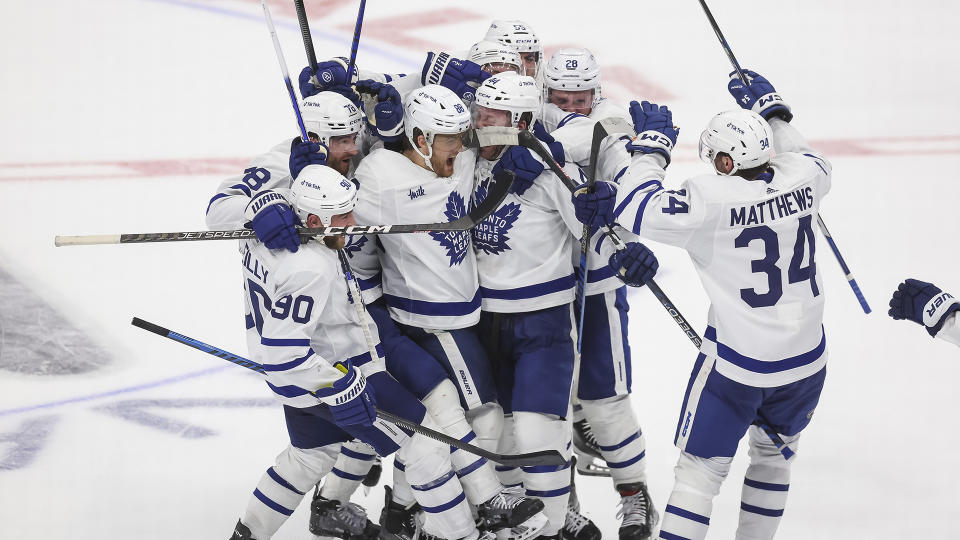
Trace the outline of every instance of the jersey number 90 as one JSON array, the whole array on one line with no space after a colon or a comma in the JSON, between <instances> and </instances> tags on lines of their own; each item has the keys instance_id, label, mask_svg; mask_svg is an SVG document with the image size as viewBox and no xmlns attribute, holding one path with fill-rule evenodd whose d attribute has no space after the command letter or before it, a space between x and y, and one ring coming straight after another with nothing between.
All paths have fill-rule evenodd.
<instances>
[{"instance_id":1,"label":"jersey number 90","mask_svg":"<svg viewBox=\"0 0 960 540\"><path fill-rule=\"evenodd\" d=\"M248 278L247 287L249 292L255 325L262 338L264 316L267 312L273 319L282 320L291 317L294 322L302 324L310 320L314 303L313 297L300 295L295 298L289 295L280 298L273 302L265 290L258 284ZM261 305L265 312L261 313Z\"/></svg>"},{"instance_id":2,"label":"jersey number 90","mask_svg":"<svg viewBox=\"0 0 960 540\"><path fill-rule=\"evenodd\" d=\"M747 247L754 240L762 241L765 253L764 258L751 261L751 270L755 273L766 274L768 283L767 292L759 294L756 289L740 288L741 299L753 308L767 307L775 305L783 295L783 278L781 268L777 265L780 255L778 235L767 225L745 228L735 239L735 248ZM815 238L812 228L812 215L806 215L799 219L798 227L793 256L788 267L787 278L789 284L809 281L812 294L815 298L820 293L816 282L815 249ZM807 243L809 246L809 265L803 266Z\"/></svg>"}]
</instances>

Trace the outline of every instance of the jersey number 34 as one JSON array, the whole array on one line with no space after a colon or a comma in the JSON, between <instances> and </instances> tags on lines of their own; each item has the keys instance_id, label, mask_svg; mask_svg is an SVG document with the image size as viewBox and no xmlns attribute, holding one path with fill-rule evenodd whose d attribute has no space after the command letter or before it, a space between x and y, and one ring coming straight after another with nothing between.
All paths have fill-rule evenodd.
<instances>
[{"instance_id":1,"label":"jersey number 34","mask_svg":"<svg viewBox=\"0 0 960 540\"><path fill-rule=\"evenodd\" d=\"M767 292L759 293L754 289L740 288L741 299L753 308L774 306L783 295L783 272L777 264L780 257L779 240L777 233L766 225L745 228L735 239L735 248L747 247L753 240L759 240L764 243L765 258L750 261L753 273L766 273L768 284ZM787 277L789 284L808 281L814 298L820 294L816 281L815 248L815 238L812 227L812 215L806 215L799 219L797 234L792 257L788 268ZM809 264L804 267L805 253L809 244Z\"/></svg>"}]
</instances>

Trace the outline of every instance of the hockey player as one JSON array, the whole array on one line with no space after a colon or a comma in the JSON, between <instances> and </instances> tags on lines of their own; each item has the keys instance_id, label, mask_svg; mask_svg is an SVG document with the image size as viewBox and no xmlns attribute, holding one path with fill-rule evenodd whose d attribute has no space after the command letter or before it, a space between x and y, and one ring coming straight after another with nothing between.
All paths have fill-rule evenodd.
<instances>
[{"instance_id":1,"label":"hockey player","mask_svg":"<svg viewBox=\"0 0 960 540\"><path fill-rule=\"evenodd\" d=\"M241 241L241 247L248 326L248 346L254 359L263 366L268 386L283 404L291 444L261 478L231 539L268 540L294 510L306 492L331 470L341 443L356 437L374 447L381 456L399 451L406 464L406 475L422 508L427 512L426 532L440 537L477 539L479 535L462 490L451 468L448 448L443 444L377 419L375 406L413 421L434 425L420 402L384 371L383 360L369 353L378 343L367 343L362 326L366 324L351 303L361 301L350 294L336 251L344 248L344 237L326 237L306 243L297 253L270 249L256 240ZM300 220L310 227L355 225L352 210L356 202L356 187L331 167L313 165L305 167L293 182L292 202Z\"/></svg>"},{"instance_id":2,"label":"hockey player","mask_svg":"<svg viewBox=\"0 0 960 540\"><path fill-rule=\"evenodd\" d=\"M824 381L827 356L822 321L824 296L815 263L813 223L821 200L831 187L831 164L813 151L789 122L793 114L766 79L747 70L752 82L748 87L735 78L727 87L742 109L715 115L700 136L700 156L716 173L691 178L675 191L660 186L678 132L666 107L634 102L630 105L637 136L628 146L615 137L607 138L600 162L601 178L620 176L619 185L599 181L595 193L578 192L574 199L579 219L592 225L615 222L644 237L687 249L711 300L707 331L687 388L675 438L681 453L675 472L676 479L659 534L664 540L705 538L714 499L728 471L740 439L749 431L750 461L743 484L738 539L772 539L782 515L789 486L790 464L755 423L767 423L795 451L799 436L812 417Z\"/></svg>"},{"instance_id":3,"label":"hockey player","mask_svg":"<svg viewBox=\"0 0 960 540\"><path fill-rule=\"evenodd\" d=\"M523 62L523 74L539 79L541 75L539 70L543 53L543 46L531 26L519 20L494 20L489 27L484 39L488 41L496 41L513 47L519 54Z\"/></svg>"},{"instance_id":4,"label":"hockey player","mask_svg":"<svg viewBox=\"0 0 960 540\"><path fill-rule=\"evenodd\" d=\"M888 314L895 320L907 319L922 325L932 337L940 338L955 345L960 346L960 318L957 314L960 310L960 302L950 294L943 291L934 284L914 279L907 279L899 285L898 290L894 292L889 304L890 308Z\"/></svg>"},{"instance_id":5,"label":"hockey player","mask_svg":"<svg viewBox=\"0 0 960 540\"><path fill-rule=\"evenodd\" d=\"M502 430L503 412L498 402L489 362L474 328L481 314L475 257L468 232L437 232L420 235L383 235L377 240L379 263L377 268L357 267L358 274L369 280L382 268L381 285L388 314L402 335L429 354L388 354L389 369L393 375L423 401L432 417L448 435L494 450ZM424 223L457 219L465 213L472 195L475 152L463 151L462 136L471 126L471 115L457 94L439 85L426 85L405 97L403 153L381 148L370 153L355 173L361 189L357 211L358 219L366 223ZM507 523L521 538L535 534L543 524L542 503L505 490L497 478L491 463L460 451L454 451L451 458L465 488L469 502L484 512L508 515ZM377 324L389 327L389 319L385 325L380 315Z\"/></svg>"},{"instance_id":6,"label":"hockey player","mask_svg":"<svg viewBox=\"0 0 960 540\"><path fill-rule=\"evenodd\" d=\"M646 444L631 398L632 373L631 352L628 336L628 307L625 283L636 286L645 282L642 264L654 256L639 242L629 242L626 252L613 255L611 243L598 230L590 241L593 250L588 256L581 352L574 408L574 441L578 456L577 468L584 475L610 475L621 498L622 522L619 535L623 540L649 537L656 522L656 513L646 487ZM567 48L556 51L544 68L545 93L550 103L545 105L544 123L555 128L550 133L564 148L566 157L589 170L594 122L609 117L630 118L625 109L601 96L601 72L595 57L586 49ZM602 456L607 466L605 470L595 465L594 456ZM624 271L630 271L630 277L625 279Z\"/></svg>"},{"instance_id":7,"label":"hockey player","mask_svg":"<svg viewBox=\"0 0 960 540\"><path fill-rule=\"evenodd\" d=\"M482 146L476 172L477 183L476 202L483 200L492 177L501 168L515 172L512 192L498 209L473 230L473 242L478 261L483 310L479 330L496 372L501 405L512 416L501 451L529 452L554 448L569 457L570 428L567 419L574 362L571 311L575 282L570 262L576 235L582 228L577 221L563 184L528 150L519 146ZM541 94L533 78L503 72L486 80L477 90L475 127L503 126L530 129L540 110ZM521 477L526 494L542 499L549 522L540 537L557 536L564 524L570 487L567 467L524 467Z\"/></svg>"}]
</instances>

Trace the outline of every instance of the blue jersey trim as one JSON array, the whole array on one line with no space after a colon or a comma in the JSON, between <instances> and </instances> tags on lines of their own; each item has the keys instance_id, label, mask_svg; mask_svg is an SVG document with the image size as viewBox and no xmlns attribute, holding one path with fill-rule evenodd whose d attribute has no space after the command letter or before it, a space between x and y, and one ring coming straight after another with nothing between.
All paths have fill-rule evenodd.
<instances>
[{"instance_id":1,"label":"blue jersey trim","mask_svg":"<svg viewBox=\"0 0 960 540\"><path fill-rule=\"evenodd\" d=\"M410 299L384 293L383 296L389 306L398 309L414 314L430 316L462 316L471 314L480 309L481 301L480 291L478 290L472 300L468 302L434 302Z\"/></svg>"},{"instance_id":2,"label":"blue jersey trim","mask_svg":"<svg viewBox=\"0 0 960 540\"><path fill-rule=\"evenodd\" d=\"M602 281L616 275L615 271L608 265L604 266L595 270L588 271L587 279L588 283L593 283Z\"/></svg>"},{"instance_id":3,"label":"blue jersey trim","mask_svg":"<svg viewBox=\"0 0 960 540\"><path fill-rule=\"evenodd\" d=\"M625 446L631 442L640 438L641 433L639 432L634 433L619 443L612 445L607 446L599 445L599 450L609 452L616 450Z\"/></svg>"},{"instance_id":4,"label":"blue jersey trim","mask_svg":"<svg viewBox=\"0 0 960 540\"><path fill-rule=\"evenodd\" d=\"M264 371L276 372L277 371L285 371L296 367L302 364L314 354L314 350L309 349L307 353L303 356L281 364L262 364Z\"/></svg>"},{"instance_id":5,"label":"blue jersey trim","mask_svg":"<svg viewBox=\"0 0 960 540\"><path fill-rule=\"evenodd\" d=\"M245 327L247 330L251 329L255 327L255 321L252 315L250 314L246 314L245 317Z\"/></svg>"},{"instance_id":6,"label":"blue jersey trim","mask_svg":"<svg viewBox=\"0 0 960 540\"><path fill-rule=\"evenodd\" d=\"M526 496L541 497L554 497L564 495L570 492L571 488L569 485L562 488L551 490L538 490L526 489Z\"/></svg>"},{"instance_id":7,"label":"blue jersey trim","mask_svg":"<svg viewBox=\"0 0 960 540\"><path fill-rule=\"evenodd\" d=\"M371 361L372 359L369 351L361 354L350 358L347 360L357 367L361 366ZM382 346L379 342L374 349L380 358L385 357Z\"/></svg>"},{"instance_id":8,"label":"blue jersey trim","mask_svg":"<svg viewBox=\"0 0 960 540\"><path fill-rule=\"evenodd\" d=\"M348 473L338 468L334 467L331 472L335 475L339 477L347 480L358 481L362 481L365 477L365 475L360 475Z\"/></svg>"},{"instance_id":9,"label":"blue jersey trim","mask_svg":"<svg viewBox=\"0 0 960 540\"><path fill-rule=\"evenodd\" d=\"M557 128L563 127L566 123L578 117L587 118L585 115L578 113L570 113L559 121Z\"/></svg>"},{"instance_id":10,"label":"blue jersey trim","mask_svg":"<svg viewBox=\"0 0 960 540\"><path fill-rule=\"evenodd\" d=\"M296 347L305 346L310 347L310 339L280 339L261 337L260 341L262 345L266 346L277 347L293 346Z\"/></svg>"},{"instance_id":11,"label":"blue jersey trim","mask_svg":"<svg viewBox=\"0 0 960 540\"><path fill-rule=\"evenodd\" d=\"M754 373L765 374L777 373L811 364L816 361L823 355L826 345L824 332L818 346L812 350L792 357L774 361L763 361L742 355L726 345L717 340L716 329L709 325L703 337L716 343L718 356L723 359L743 369Z\"/></svg>"},{"instance_id":12,"label":"blue jersey trim","mask_svg":"<svg viewBox=\"0 0 960 540\"><path fill-rule=\"evenodd\" d=\"M382 273L378 273L369 279L364 279L356 278L361 291L366 291L382 285Z\"/></svg>"},{"instance_id":13,"label":"blue jersey trim","mask_svg":"<svg viewBox=\"0 0 960 540\"><path fill-rule=\"evenodd\" d=\"M608 467L613 468L625 468L639 461L645 457L645 450L639 454L628 460L621 462L613 462L607 461Z\"/></svg>"},{"instance_id":14,"label":"blue jersey trim","mask_svg":"<svg viewBox=\"0 0 960 540\"><path fill-rule=\"evenodd\" d=\"M292 385L279 387L267 382L268 385L274 393L284 397L291 398L299 397L305 395L309 395L310 392L302 388Z\"/></svg>"},{"instance_id":15,"label":"blue jersey trim","mask_svg":"<svg viewBox=\"0 0 960 540\"><path fill-rule=\"evenodd\" d=\"M476 437L476 433L472 431L460 439L463 443L468 443L474 440ZM450 446L450 452L453 453L459 449L453 446Z\"/></svg>"},{"instance_id":16,"label":"blue jersey trim","mask_svg":"<svg viewBox=\"0 0 960 540\"><path fill-rule=\"evenodd\" d=\"M576 281L575 274L571 273L570 275L565 276L549 281L538 284L508 289L492 289L484 287L480 287L480 291L485 299L516 300L534 298L571 289L575 286Z\"/></svg>"},{"instance_id":17,"label":"blue jersey trim","mask_svg":"<svg viewBox=\"0 0 960 540\"><path fill-rule=\"evenodd\" d=\"M228 195L223 193L217 193L216 195L211 198L208 204L205 214L209 213L210 208L215 201L221 198L228 197Z\"/></svg>"},{"instance_id":18,"label":"blue jersey trim","mask_svg":"<svg viewBox=\"0 0 960 540\"><path fill-rule=\"evenodd\" d=\"M352 450L344 446L341 446L340 453L346 456L356 460L365 461L369 461L373 460L376 456L375 455L365 454Z\"/></svg>"},{"instance_id":19,"label":"blue jersey trim","mask_svg":"<svg viewBox=\"0 0 960 540\"><path fill-rule=\"evenodd\" d=\"M769 517L782 517L784 510L782 509L768 509L748 504L741 502L741 510L752 513Z\"/></svg>"},{"instance_id":20,"label":"blue jersey trim","mask_svg":"<svg viewBox=\"0 0 960 540\"><path fill-rule=\"evenodd\" d=\"M448 510L456 506L465 500L465 495L462 491L457 497L447 503L437 506L432 507L421 505L422 510L429 513L440 513Z\"/></svg>"},{"instance_id":21,"label":"blue jersey trim","mask_svg":"<svg viewBox=\"0 0 960 540\"><path fill-rule=\"evenodd\" d=\"M658 186L657 188L647 193L642 202L640 203L632 231L638 235L641 229L642 220L646 207L653 194L663 190L663 187L657 182Z\"/></svg>"},{"instance_id":22,"label":"blue jersey trim","mask_svg":"<svg viewBox=\"0 0 960 540\"><path fill-rule=\"evenodd\" d=\"M270 499L265 495L258 489L255 489L254 496L259 500L266 506L271 509L277 512L286 516L292 516L293 510L287 508L281 505Z\"/></svg>"},{"instance_id":23,"label":"blue jersey trim","mask_svg":"<svg viewBox=\"0 0 960 540\"><path fill-rule=\"evenodd\" d=\"M294 487L277 473L273 467L271 467L266 470L268 475L272 479L278 484L287 489L302 496L306 493L298 490Z\"/></svg>"},{"instance_id":24,"label":"blue jersey trim","mask_svg":"<svg viewBox=\"0 0 960 540\"><path fill-rule=\"evenodd\" d=\"M623 202L616 207L614 211L614 217L619 216L625 208L632 200L635 195L640 191L649 187L655 184L659 185L660 181L652 180L643 183L632 191L624 198Z\"/></svg>"},{"instance_id":25,"label":"blue jersey trim","mask_svg":"<svg viewBox=\"0 0 960 540\"><path fill-rule=\"evenodd\" d=\"M474 471L479 468L487 462L485 458L480 458L468 466L467 466L462 469L458 470L456 473L458 477L463 477L470 474Z\"/></svg>"},{"instance_id":26,"label":"blue jersey trim","mask_svg":"<svg viewBox=\"0 0 960 540\"><path fill-rule=\"evenodd\" d=\"M752 488L770 491L778 491L785 492L789 490L789 484L782 484L762 482L749 479L750 478L744 478L744 485Z\"/></svg>"}]
</instances>

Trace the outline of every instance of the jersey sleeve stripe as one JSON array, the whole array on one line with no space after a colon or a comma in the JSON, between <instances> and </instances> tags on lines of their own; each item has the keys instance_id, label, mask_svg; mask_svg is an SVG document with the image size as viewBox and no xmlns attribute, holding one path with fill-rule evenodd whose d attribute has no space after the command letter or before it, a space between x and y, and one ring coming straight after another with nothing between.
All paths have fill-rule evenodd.
<instances>
[{"instance_id":1,"label":"jersey sleeve stripe","mask_svg":"<svg viewBox=\"0 0 960 540\"><path fill-rule=\"evenodd\" d=\"M663 190L663 187L656 181L657 187L646 195L639 206L634 224L633 231L635 234L639 234L641 229L642 221L646 207L651 197L656 193Z\"/></svg>"},{"instance_id":2,"label":"jersey sleeve stripe","mask_svg":"<svg viewBox=\"0 0 960 540\"><path fill-rule=\"evenodd\" d=\"M640 191L648 188L654 185L660 185L660 182L656 180L652 180L643 183L628 194L620 204L615 209L614 216L619 216L623 211L631 202L635 195Z\"/></svg>"},{"instance_id":3,"label":"jersey sleeve stripe","mask_svg":"<svg viewBox=\"0 0 960 540\"><path fill-rule=\"evenodd\" d=\"M260 341L262 345L273 347L293 347L310 346L310 339L280 339L261 337Z\"/></svg>"},{"instance_id":4,"label":"jersey sleeve stripe","mask_svg":"<svg viewBox=\"0 0 960 540\"><path fill-rule=\"evenodd\" d=\"M262 364L264 371L276 372L290 370L302 364L314 354L314 352L311 348L304 356L295 359L291 361L280 364Z\"/></svg>"},{"instance_id":5,"label":"jersey sleeve stripe","mask_svg":"<svg viewBox=\"0 0 960 540\"><path fill-rule=\"evenodd\" d=\"M217 193L216 195L211 198L208 204L208 206L205 213L208 214L210 210L210 208L215 201L221 198L227 197L229 195L222 193Z\"/></svg>"},{"instance_id":6,"label":"jersey sleeve stripe","mask_svg":"<svg viewBox=\"0 0 960 540\"><path fill-rule=\"evenodd\" d=\"M310 394L311 392L299 387L291 385L285 386L276 386L267 381L267 384L273 392L281 396L289 398L293 398Z\"/></svg>"},{"instance_id":7,"label":"jersey sleeve stripe","mask_svg":"<svg viewBox=\"0 0 960 540\"><path fill-rule=\"evenodd\" d=\"M378 287L382 285L382 273L377 273L376 275L368 279L357 278L357 281L360 287L361 291L366 291Z\"/></svg>"},{"instance_id":8,"label":"jersey sleeve stripe","mask_svg":"<svg viewBox=\"0 0 960 540\"><path fill-rule=\"evenodd\" d=\"M595 270L588 271L587 282L592 283L599 282L614 276L616 272L608 265L603 267Z\"/></svg>"},{"instance_id":9,"label":"jersey sleeve stripe","mask_svg":"<svg viewBox=\"0 0 960 540\"><path fill-rule=\"evenodd\" d=\"M586 118L586 116L582 114L578 113L570 113L559 121L557 128L563 127L567 123L572 120L579 117L582 118Z\"/></svg>"}]
</instances>

